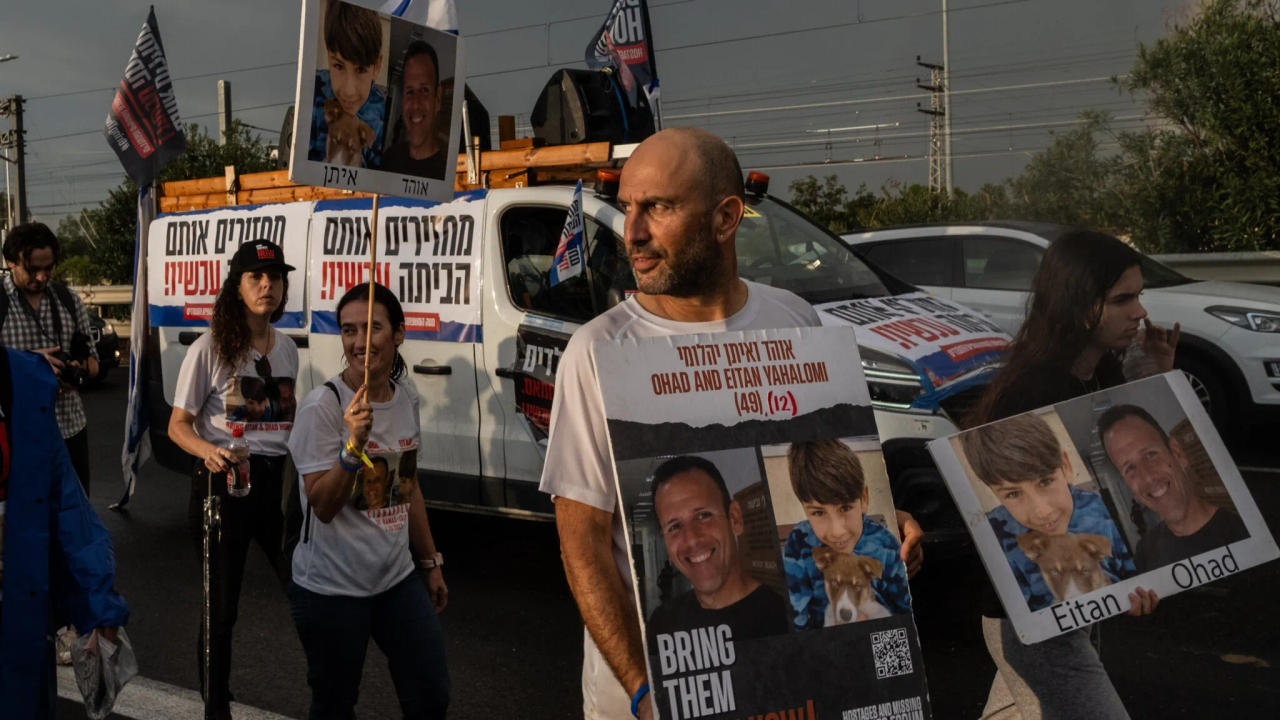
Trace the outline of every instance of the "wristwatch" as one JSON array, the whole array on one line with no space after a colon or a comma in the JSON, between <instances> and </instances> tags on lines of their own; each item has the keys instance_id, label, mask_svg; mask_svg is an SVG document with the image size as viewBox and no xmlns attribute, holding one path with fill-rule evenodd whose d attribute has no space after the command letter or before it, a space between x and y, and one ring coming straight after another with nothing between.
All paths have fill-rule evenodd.
<instances>
[{"instance_id":1,"label":"wristwatch","mask_svg":"<svg viewBox=\"0 0 1280 720\"><path fill-rule=\"evenodd\" d=\"M443 553L437 552L431 557L417 560L418 568L426 570L442 567L444 563Z\"/></svg>"}]
</instances>

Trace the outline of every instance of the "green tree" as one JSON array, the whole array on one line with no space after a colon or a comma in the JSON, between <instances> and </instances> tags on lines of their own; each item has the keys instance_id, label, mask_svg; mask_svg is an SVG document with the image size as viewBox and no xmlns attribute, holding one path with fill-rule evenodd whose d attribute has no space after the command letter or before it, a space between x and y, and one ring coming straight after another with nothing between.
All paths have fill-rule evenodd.
<instances>
[{"instance_id":1,"label":"green tree","mask_svg":"<svg viewBox=\"0 0 1280 720\"><path fill-rule=\"evenodd\" d=\"M1196 15L1150 47L1142 46L1125 85L1132 91L1145 93L1148 107L1167 123L1142 132L1121 134L1122 159L1114 180L1126 195L1126 214L1135 242L1145 249L1178 252L1274 249L1280 247L1280 3L1275 0L1208 0Z\"/></svg>"},{"instance_id":2,"label":"green tree","mask_svg":"<svg viewBox=\"0 0 1280 720\"><path fill-rule=\"evenodd\" d=\"M127 178L119 186L109 191L108 196L97 208L84 211L80 216L64 218L58 227L58 235L64 247L62 272L72 282L84 284L127 284L132 282L136 221L137 188L131 179ZM226 165L234 165L239 173L261 172L277 168L268 147L238 121L233 121L226 144L222 146L196 123L184 127L187 150L163 169L159 178L160 182L222 176ZM87 263L76 258L87 258Z\"/></svg>"},{"instance_id":3,"label":"green tree","mask_svg":"<svg viewBox=\"0 0 1280 720\"><path fill-rule=\"evenodd\" d=\"M1123 204L1122 192L1114 183L1115 172L1120 160L1116 153L1102 154L1100 135L1111 137L1109 115L1093 112L1084 112L1079 125L1061 134L1056 134L1049 146L1033 155L1020 175L1006 182L1010 203L1004 209L1019 219L1098 227L1111 227L1117 223L1117 217Z\"/></svg>"}]
</instances>

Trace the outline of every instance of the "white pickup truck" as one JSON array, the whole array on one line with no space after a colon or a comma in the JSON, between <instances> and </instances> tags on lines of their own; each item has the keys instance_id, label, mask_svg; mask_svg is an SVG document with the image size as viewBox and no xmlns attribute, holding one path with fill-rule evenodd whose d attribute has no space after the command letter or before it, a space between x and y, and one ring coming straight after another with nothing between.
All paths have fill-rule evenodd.
<instances>
[{"instance_id":1,"label":"white pickup truck","mask_svg":"<svg viewBox=\"0 0 1280 720\"><path fill-rule=\"evenodd\" d=\"M378 217L378 280L397 292L407 311L407 338L401 350L423 402L420 474L427 499L440 507L550 518L550 500L538 491L556 363L573 329L625 298L635 285L619 245L624 219L612 200L617 186L605 179L583 193L587 269L582 274L551 287L547 276L572 197L572 186L542 186L464 192L445 205L383 197ZM933 538L965 535L945 489L923 447L924 441L956 431L953 416L986 382L1008 338L998 328L951 302L938 300L860 260L835 237L784 202L766 195L767 178L753 174L737 246L741 276L794 291L818 307L825 322L854 324L897 502L916 513ZM229 257L241 242L265 236L282 245L293 272L285 314L277 325L298 343L300 359L297 398L341 369L342 355L334 314L337 300L350 285L366 280L371 201L367 198L234 206L160 215L149 228L148 253L152 417L168 417L179 367L189 344L204 330ZM153 449L163 465L185 473L191 460L164 438L164 421L152 424Z\"/></svg>"}]
</instances>

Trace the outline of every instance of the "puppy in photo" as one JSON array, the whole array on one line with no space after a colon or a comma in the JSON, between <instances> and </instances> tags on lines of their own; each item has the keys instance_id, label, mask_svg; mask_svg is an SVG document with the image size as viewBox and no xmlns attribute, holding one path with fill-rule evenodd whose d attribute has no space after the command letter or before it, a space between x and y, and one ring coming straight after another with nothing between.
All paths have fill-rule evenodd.
<instances>
[{"instance_id":1,"label":"puppy in photo","mask_svg":"<svg viewBox=\"0 0 1280 720\"><path fill-rule=\"evenodd\" d=\"M892 614L885 606L878 602L872 589L872 581L880 579L884 566L874 558L844 553L825 546L820 546L813 549L813 559L823 576L828 602L824 615L824 627L846 624L866 620L888 617Z\"/></svg>"},{"instance_id":2,"label":"puppy in photo","mask_svg":"<svg viewBox=\"0 0 1280 720\"><path fill-rule=\"evenodd\" d=\"M1075 486L1072 459L1047 421L1033 411L974 429L960 436L960 444L976 478L985 484L999 503L986 515L1030 610L1039 611L1063 600L1063 592L1074 586L1084 592L1101 586L1098 575L1109 584L1136 575L1132 555L1100 494ZM1073 574L1065 579L1062 573L1069 568ZM1080 538L1093 538L1082 543Z\"/></svg>"},{"instance_id":3,"label":"puppy in photo","mask_svg":"<svg viewBox=\"0 0 1280 720\"><path fill-rule=\"evenodd\" d=\"M1112 557L1111 542L1104 536L1091 533L1068 533L1061 535L1050 535L1033 530L1019 536L1017 541L1019 547L1028 558L1037 564L1056 602L1060 602L1080 596L1111 584L1111 580L1104 571L1101 564L1104 558Z\"/></svg>"},{"instance_id":4,"label":"puppy in photo","mask_svg":"<svg viewBox=\"0 0 1280 720\"><path fill-rule=\"evenodd\" d=\"M901 544L881 522L866 513L870 500L864 471L856 452L838 439L793 443L788 453L788 466L792 488L806 518L793 526L784 544L783 561L795 629L814 629L838 623L912 612L906 566L901 557Z\"/></svg>"},{"instance_id":5,"label":"puppy in photo","mask_svg":"<svg viewBox=\"0 0 1280 720\"><path fill-rule=\"evenodd\" d=\"M330 99L325 102L325 116L328 128L325 162L352 167L364 167L364 149L372 146L375 134L373 128L367 123L353 115L347 114L339 101Z\"/></svg>"}]
</instances>

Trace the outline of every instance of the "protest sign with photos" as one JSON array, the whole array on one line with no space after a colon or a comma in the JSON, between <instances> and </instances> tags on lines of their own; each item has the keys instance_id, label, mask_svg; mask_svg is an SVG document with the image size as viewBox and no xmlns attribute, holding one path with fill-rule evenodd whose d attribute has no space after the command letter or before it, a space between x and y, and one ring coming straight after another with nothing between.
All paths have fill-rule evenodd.
<instances>
[{"instance_id":1,"label":"protest sign with photos","mask_svg":"<svg viewBox=\"0 0 1280 720\"><path fill-rule=\"evenodd\" d=\"M647 659L652 702L658 717L669 719L767 717L929 718L931 711L895 514L869 395L851 328L798 328L596 342L593 348L608 424L610 442Z\"/></svg>"},{"instance_id":2,"label":"protest sign with photos","mask_svg":"<svg viewBox=\"0 0 1280 720\"><path fill-rule=\"evenodd\" d=\"M1082 396L929 442L929 447L966 522L999 597L1022 643L1038 642L1128 611L1130 594L1140 587L1157 592L1161 598L1232 575L1280 556L1274 540L1223 443L1185 377L1177 371Z\"/></svg>"},{"instance_id":3,"label":"protest sign with photos","mask_svg":"<svg viewBox=\"0 0 1280 720\"><path fill-rule=\"evenodd\" d=\"M374 0L303 0L292 148L288 176L296 183L446 202L452 198L459 145L464 81L462 40L456 35L378 11Z\"/></svg>"}]
</instances>

